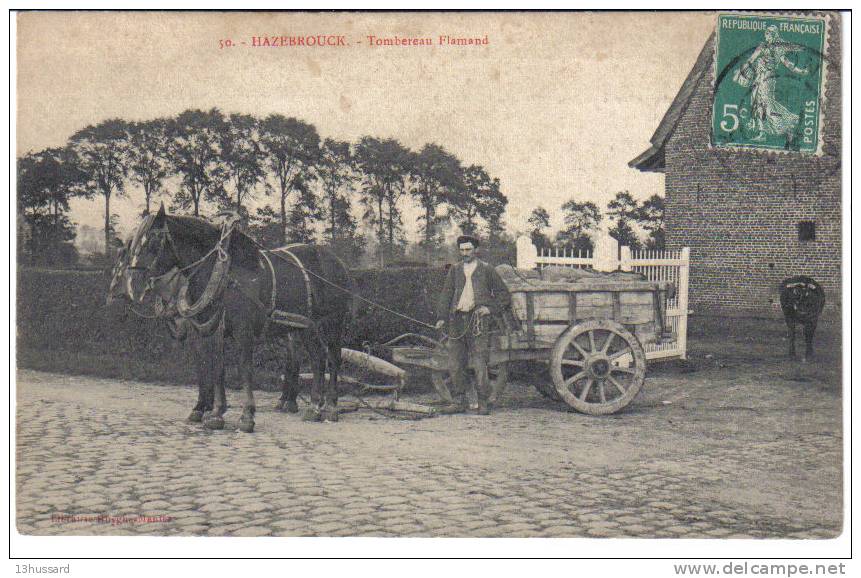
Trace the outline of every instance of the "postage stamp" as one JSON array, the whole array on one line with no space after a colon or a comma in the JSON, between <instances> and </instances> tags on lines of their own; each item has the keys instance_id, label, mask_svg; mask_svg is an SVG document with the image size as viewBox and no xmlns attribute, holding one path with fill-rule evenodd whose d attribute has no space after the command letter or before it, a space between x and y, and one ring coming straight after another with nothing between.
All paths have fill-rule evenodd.
<instances>
[{"instance_id":1,"label":"postage stamp","mask_svg":"<svg viewBox=\"0 0 861 578\"><path fill-rule=\"evenodd\" d=\"M719 14L717 22L713 108L712 115L712 142L714 146L809 153L818 153L821 147L822 115L824 96L827 37L827 21L825 17L804 17L776 15Z\"/></svg>"}]
</instances>

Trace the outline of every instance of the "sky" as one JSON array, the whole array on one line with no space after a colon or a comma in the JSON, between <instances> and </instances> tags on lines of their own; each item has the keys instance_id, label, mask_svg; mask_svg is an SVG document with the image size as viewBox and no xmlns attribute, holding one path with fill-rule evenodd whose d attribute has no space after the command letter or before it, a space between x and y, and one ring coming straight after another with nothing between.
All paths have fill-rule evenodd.
<instances>
[{"instance_id":1,"label":"sky","mask_svg":"<svg viewBox=\"0 0 861 578\"><path fill-rule=\"evenodd\" d=\"M365 135L396 139L416 151L427 143L438 143L467 164L479 164L497 179L510 201L505 219L511 231L525 231L530 210L541 205L551 213L554 229L561 225L560 207L566 200L592 201L603 207L618 191L628 190L639 200L663 191L663 176L630 169L627 163L649 146L649 139L695 61L717 18L710 13L288 13L68 12L17 14L17 155L61 145L77 130L110 118L144 120L195 108L263 115L278 113L314 124L321 136L354 141ZM121 232L136 222L143 203L141 191L132 188L128 199L112 200L112 212L119 213ZM100 228L104 220L104 200L73 202L72 221ZM302 37L326 35L335 46L254 46L254 37ZM432 45L374 45L377 39L428 38ZM443 37L487 39L487 44L461 46L446 43ZM415 213L408 212L405 219L409 230ZM255 205L268 202L261 193Z\"/></svg>"}]
</instances>

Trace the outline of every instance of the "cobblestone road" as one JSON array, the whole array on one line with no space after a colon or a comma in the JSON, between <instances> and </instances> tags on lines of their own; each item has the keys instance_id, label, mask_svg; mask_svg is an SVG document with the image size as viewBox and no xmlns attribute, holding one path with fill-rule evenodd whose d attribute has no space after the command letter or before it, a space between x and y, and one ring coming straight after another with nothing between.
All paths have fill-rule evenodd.
<instances>
[{"instance_id":1,"label":"cobblestone road","mask_svg":"<svg viewBox=\"0 0 861 578\"><path fill-rule=\"evenodd\" d=\"M273 413L275 394L259 391L257 432L251 435L235 432L240 406L239 392L230 391L227 429L213 433L182 421L195 401L195 389L19 371L17 390L17 526L21 533L38 535L125 534L247 536L417 536L773 538L829 538L842 532L840 396L837 385L817 384L795 371L777 365L761 367L731 380L715 375L657 375L624 414L598 418L565 412L524 386L512 386L504 407L489 417L458 415L415 421L393 421L363 411L344 415L339 424L303 424L297 416ZM60 515L113 517L115 522L57 520ZM170 516L170 521L139 520L136 516Z\"/></svg>"}]
</instances>

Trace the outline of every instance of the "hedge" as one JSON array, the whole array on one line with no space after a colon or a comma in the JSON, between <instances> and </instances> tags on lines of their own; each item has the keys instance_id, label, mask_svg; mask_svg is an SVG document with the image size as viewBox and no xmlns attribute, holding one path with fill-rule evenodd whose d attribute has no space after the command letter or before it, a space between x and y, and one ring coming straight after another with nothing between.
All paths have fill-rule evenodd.
<instances>
[{"instance_id":1,"label":"hedge","mask_svg":"<svg viewBox=\"0 0 861 578\"><path fill-rule=\"evenodd\" d=\"M172 340L161 322L137 317L129 311L126 304L118 302L106 307L105 300L109 279L103 272L64 270L20 269L17 281L17 329L18 361L21 366L55 370L67 368L74 373L93 373L112 377L145 378L125 371L123 367L149 368L145 376L154 379L170 379L171 374L183 381L193 381L193 361L184 345ZM386 270L362 270L353 272L358 292L363 297L428 323L434 322L433 306L435 293L443 285L444 269L402 268ZM367 342L379 353L378 345L406 332L429 332L416 324L358 300L357 315L347 335L347 346L359 349ZM278 354L269 347L262 346L254 353L257 367L277 372ZM233 349L228 343L228 356L235 356Z\"/></svg>"}]
</instances>

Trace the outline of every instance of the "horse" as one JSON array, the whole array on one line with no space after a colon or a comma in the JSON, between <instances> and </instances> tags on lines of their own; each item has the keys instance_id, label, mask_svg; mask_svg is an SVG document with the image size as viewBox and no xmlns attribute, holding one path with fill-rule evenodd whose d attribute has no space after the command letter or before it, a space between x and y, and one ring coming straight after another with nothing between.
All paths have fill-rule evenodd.
<instances>
[{"instance_id":1,"label":"horse","mask_svg":"<svg viewBox=\"0 0 861 578\"><path fill-rule=\"evenodd\" d=\"M302 417L307 421L338 421L337 382L341 364L341 345L354 312L353 279L343 262L331 251L312 244L295 244L268 251L236 228L236 218L219 228L201 218L166 214L163 204L157 213L146 216L118 257L107 300L123 295L134 304L153 303L157 314L167 320L176 337L194 333L198 363L198 398L188 421L201 422L209 429L223 429L226 406L224 387L224 338L233 338L239 346L239 373L244 392L243 410L239 423L240 430L253 433L256 408L253 393L253 347L256 340L286 337L289 351L285 360L281 395L275 410L298 413L299 372L298 346L302 344L311 361L314 376L311 391L311 405Z\"/></svg>"},{"instance_id":2,"label":"horse","mask_svg":"<svg viewBox=\"0 0 861 578\"><path fill-rule=\"evenodd\" d=\"M825 292L818 282L807 276L800 275L785 279L780 285L780 302L789 333L789 358L795 358L795 334L796 325L802 325L806 347L802 360L804 362L813 357L813 339L819 317L825 305Z\"/></svg>"}]
</instances>

